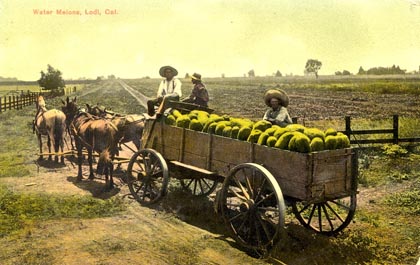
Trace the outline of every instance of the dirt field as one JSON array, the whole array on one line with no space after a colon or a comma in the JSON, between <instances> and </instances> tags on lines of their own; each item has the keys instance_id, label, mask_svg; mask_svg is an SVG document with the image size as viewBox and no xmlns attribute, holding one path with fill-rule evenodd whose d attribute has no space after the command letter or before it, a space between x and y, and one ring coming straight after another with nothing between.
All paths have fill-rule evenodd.
<instances>
[{"instance_id":1,"label":"dirt field","mask_svg":"<svg viewBox=\"0 0 420 265\"><path fill-rule=\"evenodd\" d=\"M34 162L30 176L17 178L13 177L1 178L0 181L13 191L27 193L49 193L71 195L87 195L103 199L118 196L127 203L127 210L121 214L108 218L54 220L35 224L23 233L0 239L0 264L176 264L282 264L283 260L290 264L325 264L338 258L357 264L364 263L369 264L370 256L369 243L364 250L347 242L345 238L327 238L313 234L297 224L296 220L287 220L288 236L280 249L283 253L275 252L270 259L261 260L250 256L229 237L223 223L214 213L212 207L213 196L199 200L188 195L180 193L175 184L168 196L159 204L152 207L143 207L131 198L128 188L121 178L125 170L117 171L115 179L116 189L110 192L103 192L104 180L99 177L92 181L87 180L88 171L84 164L84 180L76 183L77 167L74 159L66 158L64 165L49 161ZM420 97L407 94L398 95L388 94L382 95L367 93L334 92L297 89L288 90L293 105L289 107L292 116L306 117L311 120L342 118L344 114L362 117L388 118L395 113L410 117L420 117ZM358 207L361 211L378 211L378 205L374 204L386 195L407 189L407 184L403 184L371 188L359 188ZM225 100L214 95L213 107L218 110L223 104L225 112L235 115L254 117L266 108L257 100L244 105L240 112L232 107L226 105ZM97 86L90 90L82 91L78 100L79 104L96 102L106 98ZM348 228L350 234L362 233L367 224L357 218ZM117 83L107 84L108 95L125 92ZM238 91L238 100L244 102L262 93L257 90L251 95ZM115 110L122 109L128 105L116 106ZM411 252L420 254L418 249ZM131 156L129 152L121 156Z\"/></svg>"}]
</instances>

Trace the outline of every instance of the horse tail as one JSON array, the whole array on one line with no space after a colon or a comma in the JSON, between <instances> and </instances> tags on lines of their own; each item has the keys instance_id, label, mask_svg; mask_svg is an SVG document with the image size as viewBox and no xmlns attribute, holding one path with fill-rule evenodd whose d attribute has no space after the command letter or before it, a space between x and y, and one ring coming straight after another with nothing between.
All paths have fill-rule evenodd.
<instances>
[{"instance_id":1,"label":"horse tail","mask_svg":"<svg viewBox=\"0 0 420 265\"><path fill-rule=\"evenodd\" d=\"M54 135L54 148L55 152L58 152L59 151L59 147L64 145L64 135L66 127L65 120L65 118L63 121L62 117L57 115L55 118L55 123L53 135Z\"/></svg>"}]
</instances>

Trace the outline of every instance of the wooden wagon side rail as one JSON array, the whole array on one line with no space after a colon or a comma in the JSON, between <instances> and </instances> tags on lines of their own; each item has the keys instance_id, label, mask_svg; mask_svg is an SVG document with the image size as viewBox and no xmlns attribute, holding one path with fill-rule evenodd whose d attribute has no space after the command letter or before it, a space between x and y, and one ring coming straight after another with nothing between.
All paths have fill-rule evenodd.
<instances>
[{"instance_id":1,"label":"wooden wagon side rail","mask_svg":"<svg viewBox=\"0 0 420 265\"><path fill-rule=\"evenodd\" d=\"M278 149L225 137L167 125L162 122L150 122L146 124L144 137L149 140L144 143L143 148L151 148L161 153L167 161L179 161L174 164L192 166L223 177L227 176L232 168L242 163L256 163L264 166L276 179L285 195L296 199L308 201L323 200L348 195L355 192L357 188L354 182L357 176L357 160L354 159L355 153L351 148L335 150L329 150L313 153L301 153Z\"/></svg>"}]
</instances>

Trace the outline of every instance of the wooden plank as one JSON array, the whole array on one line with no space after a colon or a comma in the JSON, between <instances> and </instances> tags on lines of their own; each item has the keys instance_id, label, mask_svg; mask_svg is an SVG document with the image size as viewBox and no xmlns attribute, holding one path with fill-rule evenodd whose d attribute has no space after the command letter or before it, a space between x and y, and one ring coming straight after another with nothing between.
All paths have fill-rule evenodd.
<instances>
[{"instance_id":1,"label":"wooden plank","mask_svg":"<svg viewBox=\"0 0 420 265\"><path fill-rule=\"evenodd\" d=\"M284 195L300 199L306 198L307 187L310 183L311 169L307 154L305 154L278 149L260 145L255 145L255 153L256 163L261 164L275 177Z\"/></svg>"},{"instance_id":2,"label":"wooden plank","mask_svg":"<svg viewBox=\"0 0 420 265\"><path fill-rule=\"evenodd\" d=\"M205 175L215 175L215 173L204 169L199 167L197 167L187 164L174 160L172 161L170 161L170 163L176 166L188 169L189 170L197 171L198 172Z\"/></svg>"}]
</instances>

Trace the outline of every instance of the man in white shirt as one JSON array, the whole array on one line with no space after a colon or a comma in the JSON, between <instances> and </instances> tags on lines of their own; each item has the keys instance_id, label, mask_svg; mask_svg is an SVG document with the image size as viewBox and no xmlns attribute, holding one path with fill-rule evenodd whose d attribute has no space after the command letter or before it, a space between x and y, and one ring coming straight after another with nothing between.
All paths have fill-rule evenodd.
<instances>
[{"instance_id":1,"label":"man in white shirt","mask_svg":"<svg viewBox=\"0 0 420 265\"><path fill-rule=\"evenodd\" d=\"M161 82L159 86L157 94L157 98L148 100L147 104L148 108L148 115L152 117L155 113L154 107L166 102L167 100L178 101L181 96L182 96L182 92L181 88L182 84L180 80L174 77L179 73L176 69L170 66L164 66L160 68L159 73L164 78Z\"/></svg>"}]
</instances>

